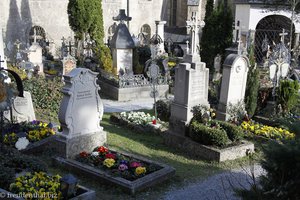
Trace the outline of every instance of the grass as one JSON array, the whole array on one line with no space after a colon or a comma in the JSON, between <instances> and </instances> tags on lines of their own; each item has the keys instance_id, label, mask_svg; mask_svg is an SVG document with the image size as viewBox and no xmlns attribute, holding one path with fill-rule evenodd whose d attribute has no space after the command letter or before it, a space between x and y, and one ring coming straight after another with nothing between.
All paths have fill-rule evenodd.
<instances>
[{"instance_id":1,"label":"grass","mask_svg":"<svg viewBox=\"0 0 300 200\"><path fill-rule=\"evenodd\" d=\"M189 183L197 181L213 175L219 172L230 169L235 168L249 164L249 159L245 158L221 163L205 161L191 156L178 150L165 145L161 136L148 133L142 134L136 133L131 130L115 125L110 124L109 120L110 114L104 114L101 124L107 133L107 141L108 147L116 150L129 152L143 156L153 160L167 164L175 168L176 170L176 175L169 180L156 186L147 189L133 196L125 193L120 189L111 185L105 185L100 183L96 180L92 180L82 175L76 175L79 179L80 184L92 189L96 191L96 195L98 199L151 199L160 199L162 196L168 189L179 188ZM56 168L55 166L49 166L49 172L53 174L58 174L62 175L70 172L68 170ZM44 153L37 155L50 165L51 161L50 157L51 153L50 149L45 149Z\"/></svg>"}]
</instances>

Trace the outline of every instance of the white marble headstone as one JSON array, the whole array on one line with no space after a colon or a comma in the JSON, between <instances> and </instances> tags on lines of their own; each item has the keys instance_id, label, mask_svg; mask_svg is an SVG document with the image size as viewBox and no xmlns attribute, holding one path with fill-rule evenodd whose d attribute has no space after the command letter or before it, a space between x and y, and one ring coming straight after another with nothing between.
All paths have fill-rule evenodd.
<instances>
[{"instance_id":1,"label":"white marble headstone","mask_svg":"<svg viewBox=\"0 0 300 200\"><path fill-rule=\"evenodd\" d=\"M98 73L92 72L91 70L83 68L74 68L71 72L64 76L65 85L62 90L64 96L60 107L59 114L59 120L63 129L62 135L67 138L71 138L88 134L90 134L103 131L100 125L100 120L102 119L103 111L103 105L98 92L100 89L96 82L97 76Z\"/></svg>"},{"instance_id":2,"label":"white marble headstone","mask_svg":"<svg viewBox=\"0 0 300 200\"><path fill-rule=\"evenodd\" d=\"M221 88L220 97L218 108L217 118L223 120L228 120L229 117L227 113L228 109L227 106L230 104L236 105L239 102L244 100L245 93L246 87L249 62L248 58L242 55L235 54L231 54L226 57L223 66L223 72Z\"/></svg>"},{"instance_id":3,"label":"white marble headstone","mask_svg":"<svg viewBox=\"0 0 300 200\"><path fill-rule=\"evenodd\" d=\"M29 50L28 57L29 62L33 63L35 67L36 66L40 67L37 69L39 69L39 73L43 73L43 67L42 52L42 48L38 43L34 43L30 46Z\"/></svg>"}]
</instances>

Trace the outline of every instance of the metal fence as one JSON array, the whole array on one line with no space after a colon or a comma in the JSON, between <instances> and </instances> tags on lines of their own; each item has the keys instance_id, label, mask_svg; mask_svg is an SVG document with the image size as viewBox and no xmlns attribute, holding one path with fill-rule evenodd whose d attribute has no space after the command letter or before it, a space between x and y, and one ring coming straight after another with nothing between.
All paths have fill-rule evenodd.
<instances>
[{"instance_id":1,"label":"metal fence","mask_svg":"<svg viewBox=\"0 0 300 200\"><path fill-rule=\"evenodd\" d=\"M99 77L100 79L113 85L116 87L123 88L129 88L146 86L150 86L151 84L150 78L146 77L142 74L135 75L133 74L125 74L121 76L114 75L103 70L104 69L99 69ZM166 76L159 76L157 80L158 81L157 84L159 85L168 84L168 81Z\"/></svg>"},{"instance_id":2,"label":"metal fence","mask_svg":"<svg viewBox=\"0 0 300 200\"><path fill-rule=\"evenodd\" d=\"M275 44L278 44L280 41L280 35L278 34L282 33L282 30L263 30L257 29L255 32L255 52L256 62L260 64L262 64L268 55L268 51L271 51ZM288 44L290 39L290 31L288 30L285 31L289 34L285 37L285 44Z\"/></svg>"}]
</instances>

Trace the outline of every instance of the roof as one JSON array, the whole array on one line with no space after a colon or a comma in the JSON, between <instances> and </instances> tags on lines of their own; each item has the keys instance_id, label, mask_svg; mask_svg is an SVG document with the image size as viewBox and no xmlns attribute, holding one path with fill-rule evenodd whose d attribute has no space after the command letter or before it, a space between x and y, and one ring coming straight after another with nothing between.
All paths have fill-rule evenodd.
<instances>
[{"instance_id":1,"label":"roof","mask_svg":"<svg viewBox=\"0 0 300 200\"><path fill-rule=\"evenodd\" d=\"M187 3L188 6L198 6L199 4L199 0L188 0Z\"/></svg>"},{"instance_id":2,"label":"roof","mask_svg":"<svg viewBox=\"0 0 300 200\"><path fill-rule=\"evenodd\" d=\"M276 0L235 0L235 4L254 4L269 5L274 5L276 4ZM282 3L280 4L287 5L283 3ZM278 0L277 3L278 5Z\"/></svg>"},{"instance_id":3,"label":"roof","mask_svg":"<svg viewBox=\"0 0 300 200\"><path fill-rule=\"evenodd\" d=\"M134 42L129 31L127 27L124 23L119 23L113 36L110 42L110 46L111 48L124 49L130 49L135 47Z\"/></svg>"}]
</instances>

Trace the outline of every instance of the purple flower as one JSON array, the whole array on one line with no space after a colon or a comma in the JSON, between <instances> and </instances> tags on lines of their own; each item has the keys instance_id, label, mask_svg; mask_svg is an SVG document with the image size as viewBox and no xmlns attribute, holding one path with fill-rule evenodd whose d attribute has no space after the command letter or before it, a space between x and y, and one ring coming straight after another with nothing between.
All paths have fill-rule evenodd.
<instances>
[{"instance_id":1,"label":"purple flower","mask_svg":"<svg viewBox=\"0 0 300 200\"><path fill-rule=\"evenodd\" d=\"M120 164L123 164L128 165L128 161L126 160L122 160L121 159Z\"/></svg>"},{"instance_id":2,"label":"purple flower","mask_svg":"<svg viewBox=\"0 0 300 200\"><path fill-rule=\"evenodd\" d=\"M120 172L121 171L124 171L128 169L128 166L125 164L120 164L118 168Z\"/></svg>"}]
</instances>

